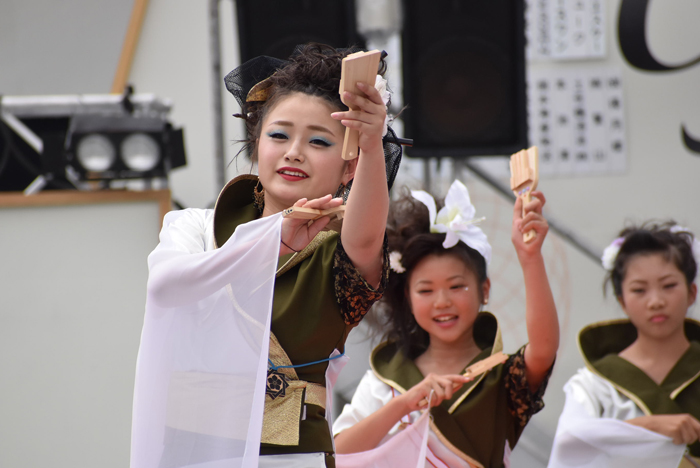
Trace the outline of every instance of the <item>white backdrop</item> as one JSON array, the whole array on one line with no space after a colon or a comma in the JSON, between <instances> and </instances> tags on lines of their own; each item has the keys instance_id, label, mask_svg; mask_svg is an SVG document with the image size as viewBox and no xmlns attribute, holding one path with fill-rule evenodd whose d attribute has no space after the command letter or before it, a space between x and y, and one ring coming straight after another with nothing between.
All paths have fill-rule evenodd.
<instances>
[{"instance_id":1,"label":"white backdrop","mask_svg":"<svg viewBox=\"0 0 700 468\"><path fill-rule=\"evenodd\" d=\"M143 320L147 273L146 256L157 244L160 216L158 204L140 202L52 207L0 207L0 410L0 467L91 467L122 468L128 465L135 362Z\"/></svg>"},{"instance_id":2,"label":"white backdrop","mask_svg":"<svg viewBox=\"0 0 700 468\"><path fill-rule=\"evenodd\" d=\"M530 64L533 71L573 71L585 67L616 67L622 71L627 154L626 172L600 176L552 176L541 179L540 187L548 197L547 214L561 221L601 252L627 220L639 221L649 218L673 218L700 233L700 219L696 205L700 192L700 157L683 146L679 132L682 122L695 137L700 137L700 65L678 71L653 73L632 69L621 55L617 40L619 0L606 0L606 58L590 60L542 61ZM0 3L0 54L0 94L109 92L122 40L119 26L125 31L129 8L106 2L100 10L87 0L71 0L72 15L59 15L54 11L66 2L12 0ZM173 196L185 205L202 207L212 203L220 187L215 186L210 75L208 63L207 1L151 0L129 81L134 84L137 92L149 92L174 100L173 122L185 127L189 165L172 173ZM576 332L587 323L620 315L614 299L601 296L602 268L553 235L545 252L562 322L562 346L546 398L547 408L533 420L516 452L518 466L543 466L563 400L562 385L581 363L575 343ZM508 323L505 342L510 351L526 341L520 322L520 275L507 235L511 206L474 177L465 176L479 214L487 217L485 229L494 242L493 311ZM667 0L650 2L647 37L650 48L660 61L671 64L686 62L700 55L700 29L696 27L700 4L697 0ZM224 74L238 64L232 0L221 0L221 19ZM65 35L99 45L95 57L83 49L53 47ZM125 293L138 300L131 302L129 314L141 314L142 284L124 282ZM353 368L343 376L351 382L363 368L366 344L359 344ZM31 422L15 412L14 422L0 417L0 433L5 434ZM228 143L240 137L240 124L231 117L224 119ZM36 285L28 280L15 277L5 287L32 293ZM113 419L121 421L121 459L128 450L128 427L116 412ZM74 372L71 362L47 364L43 372ZM134 340L117 343L125 356L136 355ZM236 113L233 99L224 89L225 115ZM401 173L405 182L419 171L408 162ZM40 362L45 349L27 349L28 358ZM42 251L27 249L26 263L36 262ZM131 375L132 360L121 361L121 375ZM115 237L124 236L131 228L115 226L111 232ZM91 322L77 320L76 327L89 335ZM56 74L50 71L69 63L77 65L72 70ZM3 308L0 312L1 329L12 322ZM120 398L130 398L128 384L120 388ZM227 143L227 160L231 160L236 148ZM71 415L55 412L54 416L67 422ZM27 406L31 395L15 394ZM89 299L99 300L99 293L87 292ZM111 40L100 34L113 29ZM60 409L60 397L49 402ZM78 244L74 255L86 254ZM44 445L38 433L34 445ZM52 437L69 437L59 430ZM229 177L235 173L235 164L229 168ZM70 307L55 314L70 314ZM117 10L108 14L107 3ZM0 237L6 227L0 224ZM1 454L6 453L3 440Z\"/></svg>"}]
</instances>

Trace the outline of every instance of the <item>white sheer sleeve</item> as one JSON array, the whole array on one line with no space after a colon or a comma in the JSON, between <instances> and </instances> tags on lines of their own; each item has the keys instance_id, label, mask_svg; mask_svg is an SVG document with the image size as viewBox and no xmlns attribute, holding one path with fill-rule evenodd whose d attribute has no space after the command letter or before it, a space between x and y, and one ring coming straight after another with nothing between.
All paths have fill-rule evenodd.
<instances>
[{"instance_id":1,"label":"white sheer sleeve","mask_svg":"<svg viewBox=\"0 0 700 468\"><path fill-rule=\"evenodd\" d=\"M183 468L256 467L259 455L274 281L279 254L281 215L276 215L239 225L229 240L217 250L213 248L211 211L186 210L167 214L158 246L149 257L149 277L144 324L137 363L133 414L131 468Z\"/></svg>"},{"instance_id":2,"label":"white sheer sleeve","mask_svg":"<svg viewBox=\"0 0 700 468\"><path fill-rule=\"evenodd\" d=\"M586 369L582 369L564 387L566 398L565 406L559 420L548 468L578 467L583 468L677 468L685 450L686 446L673 444L670 438L643 428L629 424L623 421L643 414L633 402L619 394L611 384Z\"/></svg>"},{"instance_id":3,"label":"white sheer sleeve","mask_svg":"<svg viewBox=\"0 0 700 468\"><path fill-rule=\"evenodd\" d=\"M425 462L428 442L429 422L429 411L422 413L416 412L418 417L414 424L407 427L397 435L385 437L376 448L368 451L349 454L336 454L336 467L341 468L402 468L411 467L422 468L428 464ZM360 421L379 409L393 398L392 388L379 380L370 369L362 379L352 399L351 404L346 405L341 415L334 424L332 431L336 434ZM398 423L388 434L395 433Z\"/></svg>"},{"instance_id":4,"label":"white sheer sleeve","mask_svg":"<svg viewBox=\"0 0 700 468\"><path fill-rule=\"evenodd\" d=\"M390 401L393 397L391 387L380 381L372 371L368 370L360 381L350 404L346 404L341 414L335 421L333 425L333 432L334 436L357 423L380 409Z\"/></svg>"},{"instance_id":5,"label":"white sheer sleeve","mask_svg":"<svg viewBox=\"0 0 700 468\"><path fill-rule=\"evenodd\" d=\"M250 263L246 257L255 255L250 248L257 240L231 242L227 242L218 249L213 249L212 211L188 209L169 213L165 217L164 226L160 234L160 243L149 256L148 300L158 307L174 307L193 303L206 297L230 283L233 278L247 274L239 265L244 264L256 265L253 258ZM253 226L264 220L257 220L245 224ZM249 245L241 245L246 241Z\"/></svg>"},{"instance_id":6,"label":"white sheer sleeve","mask_svg":"<svg viewBox=\"0 0 700 468\"><path fill-rule=\"evenodd\" d=\"M413 411L392 427L376 448L368 451L351 454L336 454L336 467L341 468L403 468L416 466L420 468L470 468L470 464L454 453L429 429L430 422L429 411ZM333 425L333 433L336 435L372 414L390 401L394 396L394 390L378 378L370 369L359 384L350 404L345 405L342 413Z\"/></svg>"}]
</instances>

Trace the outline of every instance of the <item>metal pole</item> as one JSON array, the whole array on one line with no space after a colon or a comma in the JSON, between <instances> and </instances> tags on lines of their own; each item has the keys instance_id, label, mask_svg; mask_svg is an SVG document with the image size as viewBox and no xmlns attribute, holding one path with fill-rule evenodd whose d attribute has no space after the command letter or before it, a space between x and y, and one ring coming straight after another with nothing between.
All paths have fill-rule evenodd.
<instances>
[{"instance_id":1,"label":"metal pole","mask_svg":"<svg viewBox=\"0 0 700 468\"><path fill-rule=\"evenodd\" d=\"M427 158L422 159L423 171L423 189L429 192L433 192L431 186L432 182L430 166L430 160Z\"/></svg>"},{"instance_id":2,"label":"metal pole","mask_svg":"<svg viewBox=\"0 0 700 468\"><path fill-rule=\"evenodd\" d=\"M593 260L596 264L600 265L601 252L589 245L575 234L568 228L548 214L547 221L551 229L588 257ZM486 172L470 162L468 158L466 159L454 159L455 165L461 164L478 177L512 202L515 202L515 196L509 188L503 185Z\"/></svg>"},{"instance_id":3,"label":"metal pole","mask_svg":"<svg viewBox=\"0 0 700 468\"><path fill-rule=\"evenodd\" d=\"M121 94L124 90L127 84L128 79L139 38L148 7L148 0L135 0L132 9L127 32L124 40L120 57L111 90L111 94Z\"/></svg>"},{"instance_id":4,"label":"metal pole","mask_svg":"<svg viewBox=\"0 0 700 468\"><path fill-rule=\"evenodd\" d=\"M216 193L226 184L225 168L224 143L225 138L223 124L222 82L223 78L221 68L221 51L220 42L221 40L219 22L219 0L209 0L210 57L211 65L212 92L214 139L215 173Z\"/></svg>"}]
</instances>

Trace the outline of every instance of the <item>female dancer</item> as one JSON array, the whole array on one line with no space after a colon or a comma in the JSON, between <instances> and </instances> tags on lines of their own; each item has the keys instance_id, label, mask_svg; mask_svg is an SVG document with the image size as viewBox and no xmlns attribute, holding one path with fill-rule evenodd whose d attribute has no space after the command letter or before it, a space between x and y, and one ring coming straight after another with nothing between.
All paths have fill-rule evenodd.
<instances>
[{"instance_id":1,"label":"female dancer","mask_svg":"<svg viewBox=\"0 0 700 468\"><path fill-rule=\"evenodd\" d=\"M438 214L434 199L425 192L412 191L414 200L407 198L393 208L388 229L391 264L389 285L382 301L388 315L390 328L389 339L374 350L371 359L372 368L361 381L353 398L334 425L338 454L377 450L417 419L433 391L430 428L426 466L471 467L508 467L508 457L530 417L543 407L542 397L558 346L558 320L540 249L549 227L542 214L545 197L538 191L523 213L522 202L519 198L514 207L512 238L525 279L527 328L530 342L505 362L472 380L462 375L466 367L500 352L503 348L496 316L480 310L488 301L491 284L486 271L491 255L491 246L473 218L475 213L465 186L456 180L448 192L443 209ZM538 233L531 243L523 243L523 233L534 229ZM346 466L341 455L337 466ZM402 450L393 448L396 457Z\"/></svg>"},{"instance_id":2,"label":"female dancer","mask_svg":"<svg viewBox=\"0 0 700 468\"><path fill-rule=\"evenodd\" d=\"M606 282L611 282L616 298L629 319L590 324L579 333L579 343L586 366L565 384L566 405L560 418L549 467L637 467L676 468L687 445L693 458L700 456L700 338L700 323L685 317L688 309L695 301L697 292L696 277L700 244L687 229L670 222L625 228L604 252L603 265L608 272ZM684 463L693 466L689 454Z\"/></svg>"},{"instance_id":3,"label":"female dancer","mask_svg":"<svg viewBox=\"0 0 700 468\"><path fill-rule=\"evenodd\" d=\"M327 398L348 333L382 294L389 270L384 237L389 200L387 182L391 185L400 156L400 147L386 142L386 99L372 83L358 84L358 89L342 97L359 110L348 110L338 95L342 58L352 51L340 51L315 43L300 48L287 62L259 56L227 75L226 86L239 101L248 132L248 148L259 174L236 177L223 189L213 210L188 209L166 215L160 243L149 257L147 312L137 371L132 449L132 467L305 466L333 467L333 445L326 414ZM322 210L337 208L347 199L341 233L326 231L329 215L310 221L282 217L282 211L292 206ZM359 157L351 162L341 158L345 128L359 130Z\"/></svg>"}]
</instances>

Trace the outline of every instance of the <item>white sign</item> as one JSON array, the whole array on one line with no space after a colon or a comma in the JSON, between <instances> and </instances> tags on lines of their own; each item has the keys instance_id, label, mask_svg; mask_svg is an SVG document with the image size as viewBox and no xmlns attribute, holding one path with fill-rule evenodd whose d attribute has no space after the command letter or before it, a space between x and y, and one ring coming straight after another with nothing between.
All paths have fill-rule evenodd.
<instances>
[{"instance_id":1,"label":"white sign","mask_svg":"<svg viewBox=\"0 0 700 468\"><path fill-rule=\"evenodd\" d=\"M526 0L525 25L527 45L526 52L528 60L551 59L566 59L599 58L605 57L606 53L604 2L600 0Z\"/></svg>"},{"instance_id":2,"label":"white sign","mask_svg":"<svg viewBox=\"0 0 700 468\"><path fill-rule=\"evenodd\" d=\"M584 67L578 70L570 70L566 72L530 71L528 78L528 92L529 134L530 144L539 147L540 174L545 175L622 173L626 168L625 124L621 72L616 70Z\"/></svg>"}]
</instances>

